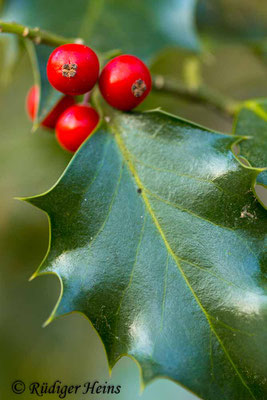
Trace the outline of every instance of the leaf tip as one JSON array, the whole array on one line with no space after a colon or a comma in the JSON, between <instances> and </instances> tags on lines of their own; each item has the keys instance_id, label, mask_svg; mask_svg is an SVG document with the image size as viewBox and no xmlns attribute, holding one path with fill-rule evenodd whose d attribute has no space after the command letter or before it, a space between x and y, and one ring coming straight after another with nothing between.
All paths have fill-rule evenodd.
<instances>
[{"instance_id":1,"label":"leaf tip","mask_svg":"<svg viewBox=\"0 0 267 400\"><path fill-rule=\"evenodd\" d=\"M42 324L42 328L45 328L46 327L54 320L54 316L52 315Z\"/></svg>"},{"instance_id":2,"label":"leaf tip","mask_svg":"<svg viewBox=\"0 0 267 400\"><path fill-rule=\"evenodd\" d=\"M13 200L15 200L24 202L28 202L28 199L31 199L27 197L21 197L15 196L17 197L13 197Z\"/></svg>"},{"instance_id":3,"label":"leaf tip","mask_svg":"<svg viewBox=\"0 0 267 400\"><path fill-rule=\"evenodd\" d=\"M21 197L15 196L17 197L13 197L13 200L21 201L23 202L27 202L31 204L32 204L32 199L34 199L34 197Z\"/></svg>"},{"instance_id":4,"label":"leaf tip","mask_svg":"<svg viewBox=\"0 0 267 400\"><path fill-rule=\"evenodd\" d=\"M145 389L146 385L143 378L143 376L141 373L140 380L140 384L139 395L141 396L143 393Z\"/></svg>"},{"instance_id":5,"label":"leaf tip","mask_svg":"<svg viewBox=\"0 0 267 400\"><path fill-rule=\"evenodd\" d=\"M111 365L108 363L108 370L109 378L111 378L112 374L112 369L113 369Z\"/></svg>"},{"instance_id":6,"label":"leaf tip","mask_svg":"<svg viewBox=\"0 0 267 400\"><path fill-rule=\"evenodd\" d=\"M38 272L37 271L35 272L29 277L28 281L30 282L34 280L38 275Z\"/></svg>"},{"instance_id":7,"label":"leaf tip","mask_svg":"<svg viewBox=\"0 0 267 400\"><path fill-rule=\"evenodd\" d=\"M46 212L45 205L43 201L44 195L44 194L40 195L39 195L27 197L17 197L13 199L19 200L30 204L36 207L41 210Z\"/></svg>"}]
</instances>

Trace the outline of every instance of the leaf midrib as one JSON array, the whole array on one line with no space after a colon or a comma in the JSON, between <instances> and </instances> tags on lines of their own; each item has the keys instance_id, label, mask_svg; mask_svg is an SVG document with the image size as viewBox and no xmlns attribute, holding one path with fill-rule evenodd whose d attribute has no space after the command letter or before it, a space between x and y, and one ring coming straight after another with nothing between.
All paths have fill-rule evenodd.
<instances>
[{"instance_id":1,"label":"leaf midrib","mask_svg":"<svg viewBox=\"0 0 267 400\"><path fill-rule=\"evenodd\" d=\"M221 339L217 333L213 325L209 315L205 309L201 302L190 283L184 271L178 258L172 249L165 235L151 206L148 198L146 194L146 190L135 169L134 165L131 161L131 155L126 147L122 138L119 132L118 132L113 124L110 128L113 132L116 143L122 154L125 162L132 174L135 180L138 187L142 189L141 195L148 211L164 243L169 254L171 255L175 262L179 271L197 303L207 320L211 330L215 336L229 361L236 373L238 377L243 385L247 390L253 399L256 400L254 395L248 386L245 381L224 345Z\"/></svg>"}]
</instances>

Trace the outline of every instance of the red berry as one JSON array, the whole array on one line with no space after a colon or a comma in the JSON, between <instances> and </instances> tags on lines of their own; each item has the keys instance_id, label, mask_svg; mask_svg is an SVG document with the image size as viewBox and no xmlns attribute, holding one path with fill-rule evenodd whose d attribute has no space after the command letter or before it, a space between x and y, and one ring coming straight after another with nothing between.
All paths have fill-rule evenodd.
<instances>
[{"instance_id":1,"label":"red berry","mask_svg":"<svg viewBox=\"0 0 267 400\"><path fill-rule=\"evenodd\" d=\"M99 121L99 115L95 109L88 105L80 104L79 105L75 105L65 110L58 120L56 127L56 136L59 143L63 148L72 152L75 152L96 127Z\"/></svg>"},{"instance_id":2,"label":"red berry","mask_svg":"<svg viewBox=\"0 0 267 400\"><path fill-rule=\"evenodd\" d=\"M151 77L149 69L146 66L139 58L131 55L121 55L111 60L102 70L99 81L99 87L102 94L106 101L112 106L118 109L126 111L134 108L144 100L151 90Z\"/></svg>"},{"instance_id":3,"label":"red berry","mask_svg":"<svg viewBox=\"0 0 267 400\"><path fill-rule=\"evenodd\" d=\"M41 123L43 127L54 129L56 124L57 120L64 110L76 103L75 100L72 96L63 96L50 112L47 116ZM33 121L35 118L37 112L39 100L39 88L36 84L30 88L30 89L27 95L26 102L26 108L29 118Z\"/></svg>"},{"instance_id":4,"label":"red berry","mask_svg":"<svg viewBox=\"0 0 267 400\"><path fill-rule=\"evenodd\" d=\"M54 88L63 93L70 95L81 95L91 90L97 81L99 73L99 63L98 58L94 51L85 45L77 44L67 44L58 47L51 53L47 65L47 76L50 83Z\"/></svg>"}]
</instances>

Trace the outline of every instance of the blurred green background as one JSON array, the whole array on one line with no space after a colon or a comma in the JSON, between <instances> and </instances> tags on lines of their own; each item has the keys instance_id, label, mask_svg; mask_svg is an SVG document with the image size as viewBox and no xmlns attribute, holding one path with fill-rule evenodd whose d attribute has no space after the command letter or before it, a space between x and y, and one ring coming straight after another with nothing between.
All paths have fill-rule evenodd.
<instances>
[{"instance_id":1,"label":"blurred green background","mask_svg":"<svg viewBox=\"0 0 267 400\"><path fill-rule=\"evenodd\" d=\"M0 219L0 257L1 261L0 278L0 353L0 398L7 400L17 398L24 400L29 399L29 394L17 396L11 392L10 384L19 378L27 384L36 381L53 383L57 378L66 384L81 384L89 380L107 381L122 386L120 395L107 395L69 396L66 398L96 398L100 400L108 398L154 400L170 399L185 400L196 399L193 395L176 384L166 380L158 380L146 388L140 396L138 366L128 358L121 359L115 367L110 379L103 347L98 337L86 319L78 314L73 314L57 320L47 327L42 329L43 323L49 315L59 295L59 284L56 278L52 276L38 278L29 283L28 280L45 255L48 242L48 223L45 215L27 204L14 200L14 196L26 196L40 193L48 189L58 178L68 163L70 156L59 148L55 140L54 134L40 129L36 133L31 133L31 124L26 117L24 106L26 92L33 83L33 78L29 60L25 54L17 66L11 84L7 86L2 85L0 91L0 134L1 140L0 153L0 180L1 196ZM207 56L203 66L203 78L213 87L237 99L266 96L267 90L266 69L254 55L242 46L221 47L214 53ZM165 110L223 132L232 132L232 122L230 118L199 104L193 104L169 95L151 94L142 108L146 109L160 106ZM174 77L181 72L180 66L186 55L176 50L172 50L164 52L153 62L152 71ZM54 399L58 396L48 395L44 399Z\"/></svg>"}]
</instances>

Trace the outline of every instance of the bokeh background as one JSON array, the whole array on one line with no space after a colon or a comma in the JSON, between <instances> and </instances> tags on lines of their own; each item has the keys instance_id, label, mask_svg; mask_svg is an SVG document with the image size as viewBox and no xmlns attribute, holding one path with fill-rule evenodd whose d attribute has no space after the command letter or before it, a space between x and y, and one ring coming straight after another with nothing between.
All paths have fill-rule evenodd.
<instances>
[{"instance_id":1,"label":"bokeh background","mask_svg":"<svg viewBox=\"0 0 267 400\"><path fill-rule=\"evenodd\" d=\"M56 320L46 328L42 328L43 323L49 315L59 295L59 284L56 278L52 276L40 277L29 283L28 280L45 255L48 243L48 225L46 217L42 212L25 203L13 199L17 196L27 196L40 193L48 189L59 178L71 157L58 147L53 133L41 129L31 134L31 124L26 117L24 104L26 92L33 83L33 77L29 59L25 54L15 68L10 85L2 83L0 89L0 259L0 398L7 400L17 398L24 400L29 399L28 395L15 396L10 389L11 382L21 378L26 384L36 381L53 383L57 379L68 385L97 380L122 386L121 393L117 395L107 395L69 396L66 398L96 398L100 400L110 398L125 400L160 400L164 399L193 400L195 396L171 381L159 379L150 385L140 394L138 366L131 360L125 357L117 363L110 379L103 346L87 320L79 314L73 314ZM207 55L202 67L204 79L214 88L237 99L266 96L267 90L266 69L259 59L243 46L226 45ZM223 132L231 132L232 127L231 119L206 106L191 103L180 98L167 95L152 94L141 107L145 109L161 106L165 110ZM186 54L178 50L167 50L155 58L151 68L153 72L173 77L181 73L180 66ZM58 396L48 395L43 399L54 399Z\"/></svg>"}]
</instances>

